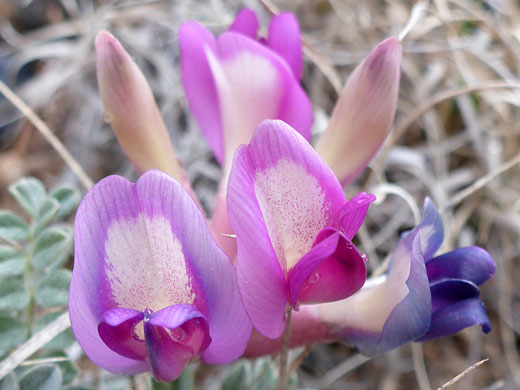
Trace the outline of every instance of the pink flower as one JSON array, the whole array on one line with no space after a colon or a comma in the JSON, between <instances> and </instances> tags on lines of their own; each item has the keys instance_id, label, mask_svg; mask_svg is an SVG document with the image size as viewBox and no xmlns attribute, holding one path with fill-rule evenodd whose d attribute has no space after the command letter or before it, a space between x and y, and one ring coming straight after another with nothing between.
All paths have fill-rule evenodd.
<instances>
[{"instance_id":1,"label":"pink flower","mask_svg":"<svg viewBox=\"0 0 520 390\"><path fill-rule=\"evenodd\" d=\"M257 129L249 145L240 147L236 154L229 181L227 201L230 221L235 233L238 246L237 263L237 274L239 290L246 310L255 328L268 338L277 338L282 332L285 324L284 313L288 304L296 309L300 303L328 302L343 299L353 294L363 286L366 276L364 260L351 241L364 220L369 205L376 197L363 193L347 202L340 184L332 172L304 138L283 121L263 121Z\"/></svg>"},{"instance_id":2,"label":"pink flower","mask_svg":"<svg viewBox=\"0 0 520 390\"><path fill-rule=\"evenodd\" d=\"M356 347L364 354L371 356L384 353L403 344L414 341L423 341L455 333L467 327L480 325L484 333L491 331L491 324L480 296L479 286L491 278L495 271L496 265L492 257L483 248L473 247L459 248L441 255L434 255L443 242L444 232L440 215L431 200L427 198L424 204L422 221L412 230L405 234L393 252L391 267L387 274L375 280L368 280L361 290L351 297L338 301L304 306L292 316L291 347L321 342L345 342ZM282 339L269 340L254 331L245 354L249 357L275 353L281 349Z\"/></svg>"},{"instance_id":3,"label":"pink flower","mask_svg":"<svg viewBox=\"0 0 520 390\"><path fill-rule=\"evenodd\" d=\"M233 234L228 218L225 204L227 183L235 151L239 145L249 143L255 129L265 119L282 119L310 141L312 112L309 100L299 83L302 69L302 56L300 32L296 18L291 14L285 13L273 18L270 24L268 38L257 40L258 21L253 11L244 8L237 16L230 29L216 38L204 27L194 21L183 24L179 32L182 72L182 78L189 106L217 160L224 167L212 220L212 231L217 242L232 259L236 252L236 241L221 234Z\"/></svg>"}]
</instances>

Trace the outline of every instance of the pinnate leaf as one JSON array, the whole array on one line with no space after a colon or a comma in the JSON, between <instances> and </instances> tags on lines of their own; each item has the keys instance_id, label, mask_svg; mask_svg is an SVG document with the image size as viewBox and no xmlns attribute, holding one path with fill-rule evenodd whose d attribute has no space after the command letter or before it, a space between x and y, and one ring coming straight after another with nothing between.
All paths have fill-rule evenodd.
<instances>
[{"instance_id":1,"label":"pinnate leaf","mask_svg":"<svg viewBox=\"0 0 520 390\"><path fill-rule=\"evenodd\" d=\"M9 192L23 209L32 217L36 217L41 207L47 196L45 188L41 181L33 177L24 177L9 186Z\"/></svg>"}]
</instances>

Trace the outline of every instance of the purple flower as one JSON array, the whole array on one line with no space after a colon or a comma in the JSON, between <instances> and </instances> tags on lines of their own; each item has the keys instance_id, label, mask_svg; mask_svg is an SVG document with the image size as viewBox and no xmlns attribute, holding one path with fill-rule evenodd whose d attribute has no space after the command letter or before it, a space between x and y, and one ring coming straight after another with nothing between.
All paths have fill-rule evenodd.
<instances>
[{"instance_id":1,"label":"purple flower","mask_svg":"<svg viewBox=\"0 0 520 390\"><path fill-rule=\"evenodd\" d=\"M258 21L253 11L244 8L237 16L230 29L216 38L204 27L195 22L188 22L182 25L179 33L182 71L182 78L188 102L193 113L216 158L224 167L229 169L236 149L239 145L248 143L256 127L265 119L282 119L300 132L309 141L312 121L312 112L310 102L299 83L302 66L301 41L298 23L292 14L282 14L272 19L269 30L269 36L263 45L257 39Z\"/></svg>"},{"instance_id":2,"label":"purple flower","mask_svg":"<svg viewBox=\"0 0 520 390\"><path fill-rule=\"evenodd\" d=\"M255 12L247 8L243 8L237 15L234 21L228 30L246 35L253 39L257 40L281 56L291 68L295 77L300 81L303 69L303 57L302 53L300 31L298 22L295 16L291 13L287 12L283 12L273 17L269 23L268 38L258 37L258 29L259 23Z\"/></svg>"},{"instance_id":3,"label":"purple flower","mask_svg":"<svg viewBox=\"0 0 520 390\"><path fill-rule=\"evenodd\" d=\"M321 342L343 341L354 345L363 353L369 355L380 354L411 341L423 341L455 333L467 327L480 324L486 334L492 329L483 304L479 297L479 286L492 277L495 271L495 262L485 250L477 247L460 248L439 256L433 257L443 241L444 232L440 217L432 201L426 198L422 222L401 240L394 252L391 268L381 283L369 280L364 287L353 296L336 302L302 306L300 310L293 314L290 346L294 347ZM272 341L254 331L244 355L250 357L272 354L279 351L283 342L282 337Z\"/></svg>"},{"instance_id":4,"label":"purple flower","mask_svg":"<svg viewBox=\"0 0 520 390\"><path fill-rule=\"evenodd\" d=\"M69 298L70 318L75 336L88 357L98 365L114 373L133 374L151 370L157 380L170 381L178 377L189 360L200 355L203 361L214 364L229 363L241 355L250 336L251 326L240 301L236 283L235 269L211 237L204 218L196 204L179 183L159 171L148 171L134 184L118 176L111 176L98 183L85 197L78 210L75 223L75 260Z\"/></svg>"},{"instance_id":5,"label":"purple flower","mask_svg":"<svg viewBox=\"0 0 520 390\"><path fill-rule=\"evenodd\" d=\"M467 327L479 324L486 334L492 329L483 304L479 297L479 286L489 279L494 274L496 265L491 256L483 249L476 247L460 248L442 255L434 257L443 240L444 232L440 216L431 200L427 198L424 205L422 222L402 239L393 254L391 268L384 282L372 288L364 288L355 295L343 301L310 307L310 312L329 325L332 336L356 345L364 354L373 354L382 353L410 341L421 341L455 333Z\"/></svg>"},{"instance_id":6,"label":"purple flower","mask_svg":"<svg viewBox=\"0 0 520 390\"><path fill-rule=\"evenodd\" d=\"M216 240L230 258L235 258L237 241L221 234L233 234L227 215L226 198L227 183L235 151L239 145L249 143L255 129L265 119L281 119L293 127L309 141L311 136L312 110L310 102L300 84L303 61L299 26L294 15L286 13L280 14L271 20L268 39L257 39L258 21L254 12L244 8L238 15L228 31L215 38L206 28L195 22L188 22L182 25L179 32L182 75L183 83L189 106L217 160L224 167L212 219L211 229Z\"/></svg>"},{"instance_id":7,"label":"purple flower","mask_svg":"<svg viewBox=\"0 0 520 390\"><path fill-rule=\"evenodd\" d=\"M255 328L264 335L271 338L279 337L285 325L284 313L288 304L295 308L301 303L327 302L346 298L360 289L366 278L364 259L351 241L364 220L369 204L376 198L372 195L362 193L347 202L341 186L332 172L302 136L284 122L265 120L257 129L249 145L240 147L237 151L230 176L227 201L230 221L235 232L238 246L237 263L238 285L245 308Z\"/></svg>"}]
</instances>

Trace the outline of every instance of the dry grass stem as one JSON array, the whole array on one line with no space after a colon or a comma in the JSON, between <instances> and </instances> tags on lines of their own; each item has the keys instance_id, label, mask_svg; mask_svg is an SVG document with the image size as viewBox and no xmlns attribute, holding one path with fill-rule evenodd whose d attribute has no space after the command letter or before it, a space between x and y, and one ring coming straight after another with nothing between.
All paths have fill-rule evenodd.
<instances>
[{"instance_id":1,"label":"dry grass stem","mask_svg":"<svg viewBox=\"0 0 520 390\"><path fill-rule=\"evenodd\" d=\"M470 186L461 191L453 196L449 202L445 207L445 211L446 210L458 204L469 196L487 185L491 181L505 172L514 167L520 163L520 154L510 160L501 165L500 167L482 177L475 182Z\"/></svg>"},{"instance_id":2,"label":"dry grass stem","mask_svg":"<svg viewBox=\"0 0 520 390\"><path fill-rule=\"evenodd\" d=\"M14 105L35 127L56 151L78 178L82 184L88 191L94 184L92 180L86 173L81 166L72 156L63 144L33 110L26 104L0 79L0 93Z\"/></svg>"},{"instance_id":3,"label":"dry grass stem","mask_svg":"<svg viewBox=\"0 0 520 390\"><path fill-rule=\"evenodd\" d=\"M441 386L436 390L442 390L447 388L453 385L457 382L461 380L462 378L475 369L489 360L489 358L485 358L485 359L475 363L446 383Z\"/></svg>"},{"instance_id":4,"label":"dry grass stem","mask_svg":"<svg viewBox=\"0 0 520 390\"><path fill-rule=\"evenodd\" d=\"M3 378L17 367L29 357L39 350L46 344L64 331L70 327L69 312L65 312L48 325L36 333L28 340L17 348L7 356L4 360L0 362L0 380Z\"/></svg>"},{"instance_id":5,"label":"dry grass stem","mask_svg":"<svg viewBox=\"0 0 520 390\"><path fill-rule=\"evenodd\" d=\"M431 386L426 367L424 359L423 348L421 343L412 343L411 345L413 361L414 369L416 375L420 390L431 390Z\"/></svg>"}]
</instances>

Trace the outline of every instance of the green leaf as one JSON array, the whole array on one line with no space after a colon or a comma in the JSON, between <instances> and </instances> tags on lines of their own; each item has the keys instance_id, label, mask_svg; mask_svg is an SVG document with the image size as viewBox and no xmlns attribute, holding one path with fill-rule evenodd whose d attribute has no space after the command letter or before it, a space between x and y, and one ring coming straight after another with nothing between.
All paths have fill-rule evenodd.
<instances>
[{"instance_id":1,"label":"green leaf","mask_svg":"<svg viewBox=\"0 0 520 390\"><path fill-rule=\"evenodd\" d=\"M38 236L33 254L33 264L36 269L43 269L54 268L62 264L68 257L72 246L72 228L65 226L53 226L48 228L47 228Z\"/></svg>"},{"instance_id":2,"label":"green leaf","mask_svg":"<svg viewBox=\"0 0 520 390\"><path fill-rule=\"evenodd\" d=\"M0 278L10 276L19 275L24 273L26 269L26 260L24 256L19 252L11 247L7 246L0 245Z\"/></svg>"},{"instance_id":3,"label":"green leaf","mask_svg":"<svg viewBox=\"0 0 520 390\"><path fill-rule=\"evenodd\" d=\"M9 191L22 208L32 217L36 217L41 207L47 196L44 185L37 179L33 177L26 177L21 179L9 186Z\"/></svg>"},{"instance_id":4,"label":"green leaf","mask_svg":"<svg viewBox=\"0 0 520 390\"><path fill-rule=\"evenodd\" d=\"M74 188L64 186L55 189L51 192L50 196L56 199L60 204L60 208L56 216L59 217L63 217L67 215L73 211L79 203L81 197L78 191Z\"/></svg>"},{"instance_id":5,"label":"green leaf","mask_svg":"<svg viewBox=\"0 0 520 390\"><path fill-rule=\"evenodd\" d=\"M176 390L175 383L173 382L158 382L153 378L151 378L152 386L152 390Z\"/></svg>"},{"instance_id":6,"label":"green leaf","mask_svg":"<svg viewBox=\"0 0 520 390\"><path fill-rule=\"evenodd\" d=\"M23 279L18 277L16 278L11 278L3 280L0 284L0 310L19 310L25 308L29 304L30 300L30 295L25 291Z\"/></svg>"},{"instance_id":7,"label":"green leaf","mask_svg":"<svg viewBox=\"0 0 520 390\"><path fill-rule=\"evenodd\" d=\"M152 390L191 390L195 389L194 381L195 383L194 375L193 371L189 365L183 371L179 378L174 381L166 383L162 382L157 382L152 377Z\"/></svg>"},{"instance_id":8,"label":"green leaf","mask_svg":"<svg viewBox=\"0 0 520 390\"><path fill-rule=\"evenodd\" d=\"M299 384L298 375L298 373L296 372L289 378L288 383L288 388L291 389L297 389Z\"/></svg>"},{"instance_id":9,"label":"green leaf","mask_svg":"<svg viewBox=\"0 0 520 390\"><path fill-rule=\"evenodd\" d=\"M19 390L19 387L17 378L13 371L11 372L5 376L0 382L0 390Z\"/></svg>"},{"instance_id":10,"label":"green leaf","mask_svg":"<svg viewBox=\"0 0 520 390\"><path fill-rule=\"evenodd\" d=\"M253 365L253 374L252 389L256 390L267 389L275 388L278 380L278 371L276 366L270 358L260 358L255 361Z\"/></svg>"},{"instance_id":11,"label":"green leaf","mask_svg":"<svg viewBox=\"0 0 520 390\"><path fill-rule=\"evenodd\" d=\"M33 368L23 375L19 383L19 390L58 390L62 388L62 376L61 371L57 365L40 365Z\"/></svg>"},{"instance_id":12,"label":"green leaf","mask_svg":"<svg viewBox=\"0 0 520 390\"><path fill-rule=\"evenodd\" d=\"M16 215L6 210L0 210L0 238L2 238L13 241L23 241L28 237L29 229L26 223L20 218Z\"/></svg>"},{"instance_id":13,"label":"green leaf","mask_svg":"<svg viewBox=\"0 0 520 390\"><path fill-rule=\"evenodd\" d=\"M245 361L240 361L233 367L231 371L222 384L221 390L227 390L242 389L248 387L249 363Z\"/></svg>"},{"instance_id":14,"label":"green leaf","mask_svg":"<svg viewBox=\"0 0 520 390\"><path fill-rule=\"evenodd\" d=\"M52 272L40 285L36 295L35 296L35 300L38 305L42 307L50 307L66 305L68 301L68 295L70 282L72 274L70 270L64 269L60 269Z\"/></svg>"},{"instance_id":15,"label":"green leaf","mask_svg":"<svg viewBox=\"0 0 520 390\"><path fill-rule=\"evenodd\" d=\"M78 369L76 365L72 362L64 352L60 351L53 351L42 355L42 358L66 358L67 360L62 361L54 363L58 365L62 372L62 379L63 385L68 385L74 380L78 373Z\"/></svg>"},{"instance_id":16,"label":"green leaf","mask_svg":"<svg viewBox=\"0 0 520 390\"><path fill-rule=\"evenodd\" d=\"M63 389L65 390L91 390L91 388L83 386L69 386L65 388Z\"/></svg>"},{"instance_id":17,"label":"green leaf","mask_svg":"<svg viewBox=\"0 0 520 390\"><path fill-rule=\"evenodd\" d=\"M37 235L54 217L57 213L60 208L60 203L54 198L50 197L44 201L41 206L36 217L35 217L33 226L32 227L33 235Z\"/></svg>"},{"instance_id":18,"label":"green leaf","mask_svg":"<svg viewBox=\"0 0 520 390\"><path fill-rule=\"evenodd\" d=\"M23 325L19 320L9 317L0 317L0 355L2 355L11 349L16 347L22 343L26 340L26 331Z\"/></svg>"},{"instance_id":19,"label":"green leaf","mask_svg":"<svg viewBox=\"0 0 520 390\"><path fill-rule=\"evenodd\" d=\"M70 327L68 329L61 333L48 343L41 349L48 351L63 351L75 342L75 338ZM48 313L44 315L37 319L35 328L33 334L37 333L38 331L42 329L53 321L63 313L60 312L58 313Z\"/></svg>"},{"instance_id":20,"label":"green leaf","mask_svg":"<svg viewBox=\"0 0 520 390\"><path fill-rule=\"evenodd\" d=\"M112 376L106 376L103 382L102 386L104 390L127 390L132 388L132 384L129 378L127 377L110 375Z\"/></svg>"}]
</instances>

